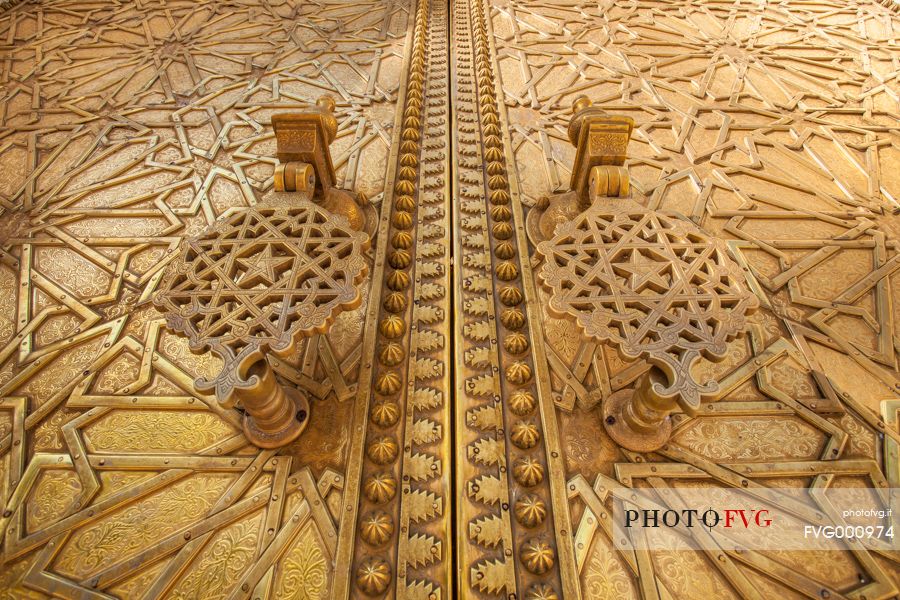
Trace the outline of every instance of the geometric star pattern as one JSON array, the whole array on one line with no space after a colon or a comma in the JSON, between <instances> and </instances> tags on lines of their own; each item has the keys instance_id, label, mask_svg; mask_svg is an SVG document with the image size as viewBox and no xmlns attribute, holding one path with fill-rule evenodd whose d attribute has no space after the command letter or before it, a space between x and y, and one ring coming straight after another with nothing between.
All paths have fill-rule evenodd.
<instances>
[{"instance_id":1,"label":"geometric star pattern","mask_svg":"<svg viewBox=\"0 0 900 600\"><path fill-rule=\"evenodd\" d=\"M324 333L340 311L355 308L363 299L357 285L365 275L367 266L362 253L368 248L368 235L353 230L343 218L332 215L312 202L300 201L286 209L264 208L247 209L217 223L213 230L186 241L184 253L171 267L171 272L154 299L156 306L167 312L167 325L189 337L192 350L201 352L210 350L224 360L223 372L212 381L200 381L200 391L215 389L220 398L230 398L237 373L271 352L283 356L291 353L299 339L318 333Z\"/></svg>"},{"instance_id":2,"label":"geometric star pattern","mask_svg":"<svg viewBox=\"0 0 900 600\"><path fill-rule=\"evenodd\" d=\"M677 391L683 400L682 406L693 411L700 407L700 395L715 393L717 385L696 382L690 375L693 364L701 355L720 360L727 351L727 342L746 328L745 314L756 309L759 300L747 288L741 270L729 257L725 246L688 222L618 202L621 206L596 205L557 228L555 238L538 244L537 253L545 259L539 276L552 292L548 308L554 313L574 317L587 335L614 344L627 359L645 358L664 370L670 380L661 394L668 396Z\"/></svg>"},{"instance_id":3,"label":"geometric star pattern","mask_svg":"<svg viewBox=\"0 0 900 600\"><path fill-rule=\"evenodd\" d=\"M0 22L0 532L3 544L0 594L10 598L329 597L329 588L350 570L335 560L339 536L361 536L355 523L336 529L361 482L344 479L353 402L361 368L371 360L361 342L366 306L340 314L328 334L309 337L292 356L272 360L277 375L308 390L316 404L302 440L277 454L250 446L240 431L240 414L193 388L195 378L212 378L222 364L210 355L194 355L149 302L182 241L271 195L275 147L270 114L306 108L324 92L337 98L338 134L331 148L339 187L361 191L377 206L383 202L396 116L413 3L375 0L82 2L57 0L3 4ZM553 498L571 512L576 564L564 574L579 582L583 598L891 597L900 584L896 556L838 545L812 557L750 552L629 554L614 547L605 499L613 485L770 485L776 480L825 492L831 486L896 484L897 419L877 408L898 390L898 160L897 13L871 0L695 0L599 2L492 0L482 4L495 80L508 177L526 206L565 187L574 152L565 135L572 99L583 92L609 112L630 114L636 123L628 164L635 200L665 214L680 213L727 244L761 302L747 337L730 342L722 363L697 363L697 376L720 380L721 398L694 418L675 414L671 445L656 456L638 456L609 443L595 410L606 396L631 385L645 367L580 334L574 323L529 311L530 349L546 337L547 389L538 414L558 416L559 426L541 427L540 449L556 443L564 468L548 475L566 479ZM478 451L448 463L491 462L498 476L453 489L488 499L514 463L491 443L507 438L506 403L485 377L466 384L485 401L485 409L458 417L459 431L471 422ZM398 461L440 486L450 468L415 450L453 430L417 416L438 413L436 396L423 394L396 424L418 444L399 443ZM492 554L506 529L495 519L466 532L479 540L479 567L486 589L504 578L517 555ZM458 516L447 497L408 494L404 481L395 494L418 505L405 519L424 529ZM425 351L443 342L426 330L444 317L425 304L437 294L427 275L408 310ZM489 283L467 278L472 337L491 330ZM377 549L408 574L411 598L440 594L389 544ZM236 263L260 280L279 274L275 247ZM451 177L435 169L423 220L439 219ZM427 226L414 241L418 256L441 256L440 227ZM418 536L415 555L449 562L459 551ZM622 277L650 288L660 281L635 275L651 257L622 257ZM453 268L490 269L493 252L469 251ZM456 129L472 136L472 120L424 130L424 141ZM497 371L487 354L472 353L456 365ZM518 597L554 597L547 587L526 588L510 581ZM433 377L435 364L421 360L409 377ZM431 56L434 73L466 68ZM445 159L448 146L426 146L427 160ZM458 188L472 198L480 184L476 177ZM483 168L462 143L460 161ZM484 340L505 355L504 339ZM466 13L453 8L447 28ZM470 217L488 218L469 202ZM387 404L378 418L396 418Z\"/></svg>"},{"instance_id":4,"label":"geometric star pattern","mask_svg":"<svg viewBox=\"0 0 900 600\"><path fill-rule=\"evenodd\" d=\"M882 420L884 403L892 404L900 391L900 322L897 317L900 177L900 91L896 55L900 16L896 2L705 1L701 0L602 2L595 4L510 0L491 4L492 30L523 203L537 205L544 196L565 191L575 151L566 135L573 100L583 93L608 112L629 115L636 121L627 163L634 201L668 215L683 215L729 247L761 305L748 320L751 336L731 341L721 363L696 363L694 377L719 381L718 402L702 406L698 416L677 415L669 448L650 460L618 449L584 413L619 390L632 387L647 365L623 360L611 346L580 339L577 324L543 311L542 320L569 489L579 490L569 507L577 524L576 555L584 597L644 598L648 590L675 597L793 597L831 594L893 597L899 585L897 562L870 552L724 554L656 553L643 562L613 548L613 533L599 517L611 506L599 501L613 485L679 486L683 474L699 474L690 485L798 485L813 495L829 486L884 485L897 477L896 461L887 457L899 434ZM802 469L815 476L792 480ZM549 308L550 296L539 290L541 301Z\"/></svg>"},{"instance_id":5,"label":"geometric star pattern","mask_svg":"<svg viewBox=\"0 0 900 600\"><path fill-rule=\"evenodd\" d=\"M0 14L0 299L0 537L4 543L0 573L0 598L45 598L51 593L69 597L225 597L249 563L263 569L271 594L327 595L336 540L333 507L342 493L346 448L336 441L349 436L349 402L334 402L355 392L364 307L339 314L327 335L314 335L274 367L280 378L305 388L317 404L310 417L314 431L277 457L249 445L240 432L240 413L192 387L196 378L213 379L222 365L212 354L193 355L185 339L166 330L163 315L149 302L184 240L272 196L275 147L271 113L307 109L322 93L336 97L337 136L330 148L339 186L364 193L376 207L381 203L406 44L408 4L373 0L350 5L337 1L222 3L209 1L97 4L61 0L50 2L4 2ZM275 567L282 563L314 576L298 582ZM169 536L148 555L139 540ZM135 526L140 514L148 518L147 530ZM277 550L261 555L278 536Z\"/></svg>"}]
</instances>

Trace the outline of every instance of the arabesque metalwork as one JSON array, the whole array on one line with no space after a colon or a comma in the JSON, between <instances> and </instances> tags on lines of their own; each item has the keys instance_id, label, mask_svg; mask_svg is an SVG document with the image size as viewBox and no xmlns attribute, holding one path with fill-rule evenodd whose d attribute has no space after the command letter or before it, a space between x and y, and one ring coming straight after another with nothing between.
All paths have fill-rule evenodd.
<instances>
[{"instance_id":1,"label":"arabesque metalwork","mask_svg":"<svg viewBox=\"0 0 900 600\"><path fill-rule=\"evenodd\" d=\"M614 487L760 490L793 485L808 503L790 506L794 518L813 525L830 512L830 491L898 487L898 336L900 137L896 54L900 17L892 0L599 0L384 0L85 2L46 0L1 3L0 41L0 598L474 598L893 598L900 588L897 557L879 546L831 541L804 553L725 549L692 553L688 536L676 551L628 551L611 519ZM624 359L614 344L585 334L572 314L553 314L537 247L580 219L618 206L639 223L646 217L718 243L713 265L733 260L759 305L719 361L697 360L690 377L719 387L693 414L675 409L667 442L653 451L635 451L609 435L604 408L655 376L646 359ZM225 365L213 352L196 353L152 302L189 241L233 220L300 208L348 217L328 220L352 237L369 235L358 307L341 310L326 328L299 337L291 352L259 361L280 390L302 390L310 407L302 435L278 448L261 448L244 433L244 401L229 409L193 381L214 381ZM578 150L568 128L582 109L617 139L595 144L583 199L572 189ZM279 248L259 246L244 257L260 283L284 267ZM292 156L278 135L314 124L312 154ZM653 294L658 250L635 257L633 282Z\"/></svg>"}]
</instances>

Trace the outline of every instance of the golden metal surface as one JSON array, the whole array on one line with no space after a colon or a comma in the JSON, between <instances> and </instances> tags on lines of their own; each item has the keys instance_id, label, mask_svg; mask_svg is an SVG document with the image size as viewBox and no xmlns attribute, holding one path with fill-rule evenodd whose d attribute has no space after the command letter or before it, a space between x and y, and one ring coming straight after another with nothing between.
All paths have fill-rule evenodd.
<instances>
[{"instance_id":1,"label":"golden metal surface","mask_svg":"<svg viewBox=\"0 0 900 600\"><path fill-rule=\"evenodd\" d=\"M713 488L794 485L821 499L833 488L887 486L898 431L882 420L882 400L897 398L895 275L899 154L897 85L894 80L898 17L875 3L781 2L749 6L730 2L602 2L598 5L515 0L491 4L490 18L511 149L531 240L545 239L529 214L544 209L544 197L566 191L575 152L566 133L574 99L585 94L608 113L630 115L636 122L627 160L632 199L649 209L688 219L727 245L763 307L750 318L751 336L729 342L722 362L695 366L697 381L718 380L718 402L701 404L698 415L675 414L670 442L652 454L625 451L607 437L598 414L620 390L630 390L648 367L622 360L613 350L580 335L576 323L548 313L550 296L539 288L527 300L541 311L536 368L548 372L546 392L555 404L558 427L545 433L548 449L565 457L566 505L574 526L575 568L569 572L584 598L895 597L899 585L897 557L871 548L841 544L812 552L759 552L625 551L615 543L608 492L613 486ZM542 267L536 260L527 266L534 276Z\"/></svg>"},{"instance_id":2,"label":"golden metal surface","mask_svg":"<svg viewBox=\"0 0 900 600\"><path fill-rule=\"evenodd\" d=\"M830 489L899 486L897 316L900 155L897 45L900 17L892 0L691 1L415 0L84 3L64 0L0 4L0 63L0 597L19 598L596 598L892 598L900 586L897 554L879 548L841 542L809 552L624 550L614 540L610 488L804 487L824 511ZM623 360L612 345L582 334L574 318L551 315L536 246L581 212L571 186L577 151L568 134L574 100L584 94L602 111L634 120L628 154L594 166L627 169L627 193L619 169L596 179L595 196L616 188L645 209L692 224L725 246L760 303L746 337L727 341L722 361L695 364L691 377L719 384L715 402L701 402L695 414L672 413L670 440L655 452L634 452L616 444L603 427L603 408L650 376L646 362ZM151 302L183 241L253 209L290 209L307 196L332 214L343 205L354 229L371 236L359 307L342 312L325 331L299 340L292 352L267 359L279 387L304 390L311 406L301 437L278 450L259 449L242 433L242 413L193 388L195 379L213 380L224 364L211 353L195 354ZM280 165L272 114L309 112L324 93L335 99L331 165L286 154ZM547 210L547 197L568 195L573 212ZM796 518L819 524L816 508L791 506Z\"/></svg>"},{"instance_id":3,"label":"golden metal surface","mask_svg":"<svg viewBox=\"0 0 900 600\"><path fill-rule=\"evenodd\" d=\"M602 108L592 106L592 101L586 96L580 96L573 104L573 114L568 127L569 140L577 149L571 177L570 189L578 195L580 202L580 208L585 209L598 197L607 196L628 196L628 170L620 168L627 158L627 147L633 131L634 121L630 116L616 115L609 115ZM619 177L624 177L624 183L620 184Z\"/></svg>"},{"instance_id":4,"label":"golden metal surface","mask_svg":"<svg viewBox=\"0 0 900 600\"><path fill-rule=\"evenodd\" d=\"M329 146L334 140L337 130L337 122L334 116L335 100L329 96L322 96L316 102L316 106L307 112L295 113L277 113L272 116L272 124L277 144L277 155L281 164L299 162L313 165L316 177L315 181L318 191L324 195L335 185L335 174Z\"/></svg>"},{"instance_id":5,"label":"golden metal surface","mask_svg":"<svg viewBox=\"0 0 900 600\"><path fill-rule=\"evenodd\" d=\"M223 364L211 354L193 355L186 340L164 328L164 315L149 302L182 240L255 205L290 206L272 187L277 143L270 122L272 114L307 110L324 92L336 98L337 130L331 151L337 186L364 194L375 207L381 206L406 48L409 9L403 2L322 2L300 3L171 2L152 4L20 3L0 15L2 103L0 202L3 208L0 277L0 490L2 551L0 585L3 597L157 598L330 597L335 584L338 529L345 490L358 375L366 360L361 347L371 279L363 281L362 306L339 314L327 332L300 341L294 354L269 361L282 384L306 390L312 408L304 435L276 453L251 446L241 431L241 414L194 390L195 378L213 379ZM373 279L381 271L366 257Z\"/></svg>"},{"instance_id":6,"label":"golden metal surface","mask_svg":"<svg viewBox=\"0 0 900 600\"><path fill-rule=\"evenodd\" d=\"M309 405L304 392L279 385L267 358L271 354L283 358L294 354L300 340L326 331L340 312L358 307L363 299L358 285L368 270L362 253L370 246L367 234L354 231L347 220L303 199L294 199L290 208L257 208L238 212L198 237L187 239L178 258L169 268L153 303L166 314L168 328L187 336L192 352L211 351L224 362L220 373L210 380L202 378L195 381L195 388L201 394L214 392L218 402L227 409L239 402L245 413L242 430L249 441L262 448L279 448L295 440L308 423Z\"/></svg>"},{"instance_id":7,"label":"golden metal surface","mask_svg":"<svg viewBox=\"0 0 900 600\"><path fill-rule=\"evenodd\" d=\"M721 242L707 236L689 221L650 211L628 199L597 198L594 205L569 222L556 227L555 238L538 244L536 257L544 262L539 277L550 292L549 313L557 317L573 317L586 336L612 345L625 360L645 359L652 366L635 384L633 391L620 391L603 402L603 420L611 437L620 445L633 451L655 451L668 441L671 430L670 414L678 409L695 417L703 399L711 400L719 390L716 381L699 382L693 376L694 367L701 357L717 361L724 359L728 341L744 333L747 315L757 308L759 299L748 290L742 273Z\"/></svg>"},{"instance_id":8,"label":"golden metal surface","mask_svg":"<svg viewBox=\"0 0 900 600\"><path fill-rule=\"evenodd\" d=\"M276 164L273 179L273 189L277 192L296 192L285 199L290 202L299 199L313 199L331 213L345 217L356 231L373 230L374 215L366 215L366 195L338 188L330 147L334 141L338 127L334 112L336 104L332 96L324 95L317 99L315 105L302 112L274 113L271 120L276 139L278 164Z\"/></svg>"}]
</instances>

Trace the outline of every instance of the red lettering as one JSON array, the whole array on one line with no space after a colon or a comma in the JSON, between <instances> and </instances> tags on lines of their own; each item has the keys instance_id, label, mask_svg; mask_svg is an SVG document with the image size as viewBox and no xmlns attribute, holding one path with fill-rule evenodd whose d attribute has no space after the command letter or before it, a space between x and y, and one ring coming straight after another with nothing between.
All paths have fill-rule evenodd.
<instances>
[{"instance_id":1,"label":"red lettering","mask_svg":"<svg viewBox=\"0 0 900 600\"><path fill-rule=\"evenodd\" d=\"M739 511L736 509L725 509L725 523L724 528L731 528L733 523L734 517Z\"/></svg>"}]
</instances>

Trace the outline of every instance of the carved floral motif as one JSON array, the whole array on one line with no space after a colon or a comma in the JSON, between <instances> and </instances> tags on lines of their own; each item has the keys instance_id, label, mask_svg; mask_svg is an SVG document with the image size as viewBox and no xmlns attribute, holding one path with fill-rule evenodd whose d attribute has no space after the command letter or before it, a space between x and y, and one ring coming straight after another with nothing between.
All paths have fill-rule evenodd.
<instances>
[{"instance_id":1,"label":"carved floral motif","mask_svg":"<svg viewBox=\"0 0 900 600\"><path fill-rule=\"evenodd\" d=\"M822 434L799 419L787 418L744 418L700 418L691 423L677 438L678 443L708 458L718 461L752 461L800 459L815 460L825 439Z\"/></svg>"},{"instance_id":2,"label":"carved floral motif","mask_svg":"<svg viewBox=\"0 0 900 600\"><path fill-rule=\"evenodd\" d=\"M78 531L60 554L55 564L58 571L74 578L82 578L149 546L182 527L203 517L232 480L228 476L199 474L188 479L176 482L172 486L127 506L105 518Z\"/></svg>"},{"instance_id":3,"label":"carved floral motif","mask_svg":"<svg viewBox=\"0 0 900 600\"><path fill-rule=\"evenodd\" d=\"M328 598L329 578L330 571L314 525L311 521L305 525L296 541L284 558L277 573L273 597L277 600L315 600Z\"/></svg>"},{"instance_id":4,"label":"carved floral motif","mask_svg":"<svg viewBox=\"0 0 900 600\"><path fill-rule=\"evenodd\" d=\"M256 555L261 515L253 518L238 522L218 532L191 566L186 577L179 581L169 596L172 600L224 600L231 592L234 584L253 563Z\"/></svg>"}]
</instances>

